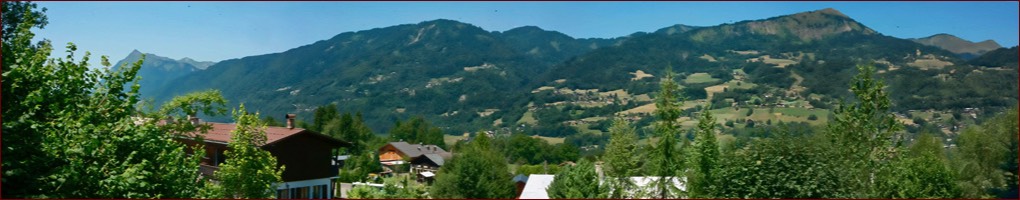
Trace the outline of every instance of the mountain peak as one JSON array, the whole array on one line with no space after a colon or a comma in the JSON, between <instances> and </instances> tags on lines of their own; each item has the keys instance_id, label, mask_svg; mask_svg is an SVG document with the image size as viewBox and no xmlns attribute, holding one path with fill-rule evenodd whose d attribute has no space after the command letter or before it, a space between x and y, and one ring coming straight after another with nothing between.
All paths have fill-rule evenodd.
<instances>
[{"instance_id":1,"label":"mountain peak","mask_svg":"<svg viewBox=\"0 0 1020 200\"><path fill-rule=\"evenodd\" d=\"M959 55L966 57L975 57L990 51L997 49L1002 47L998 43L992 40L987 40L975 43L965 39L963 39L953 35L945 33L940 33L928 37L913 39L909 39L915 42L926 45L938 47Z\"/></svg>"},{"instance_id":2,"label":"mountain peak","mask_svg":"<svg viewBox=\"0 0 1020 200\"><path fill-rule=\"evenodd\" d=\"M798 13L789 15L779 16L761 20L739 22L733 25L745 30L751 34L786 36L791 36L804 41L816 40L825 37L848 32L852 32L869 35L878 33L836 10L831 8L818 10Z\"/></svg>"},{"instance_id":3,"label":"mountain peak","mask_svg":"<svg viewBox=\"0 0 1020 200\"><path fill-rule=\"evenodd\" d=\"M143 53L136 49L133 49L135 50L131 50L133 51L129 53L129 56L139 56L143 54Z\"/></svg>"},{"instance_id":4,"label":"mountain peak","mask_svg":"<svg viewBox=\"0 0 1020 200\"><path fill-rule=\"evenodd\" d=\"M838 16L846 18L850 18L848 16L835 9L831 8L827 8L815 11L812 12L817 12L817 13L829 15Z\"/></svg>"}]
</instances>

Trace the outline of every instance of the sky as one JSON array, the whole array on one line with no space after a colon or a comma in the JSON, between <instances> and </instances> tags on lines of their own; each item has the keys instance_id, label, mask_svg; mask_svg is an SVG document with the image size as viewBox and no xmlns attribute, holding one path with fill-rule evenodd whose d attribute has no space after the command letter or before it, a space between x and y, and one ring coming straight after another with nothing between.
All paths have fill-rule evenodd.
<instances>
[{"instance_id":1,"label":"sky","mask_svg":"<svg viewBox=\"0 0 1020 200\"><path fill-rule=\"evenodd\" d=\"M45 38L53 42L55 49L52 57L63 57L65 43L72 42L77 44L79 57L85 51L92 52L92 67L96 67L99 55L108 55L112 63L125 58L133 49L175 59L187 57L200 61L217 61L280 52L330 38L341 33L440 19L449 19L476 25L488 31L503 31L522 26L534 26L563 33L576 38L614 38L641 31L648 32L676 24L699 26L711 26L830 8L835 9L882 34L900 38L919 38L941 33L947 33L975 42L992 39L1005 47L1017 46L1019 34L1020 3L1016 2L38 2L39 7L46 7L49 23L43 30L36 30L36 39Z\"/></svg>"}]
</instances>

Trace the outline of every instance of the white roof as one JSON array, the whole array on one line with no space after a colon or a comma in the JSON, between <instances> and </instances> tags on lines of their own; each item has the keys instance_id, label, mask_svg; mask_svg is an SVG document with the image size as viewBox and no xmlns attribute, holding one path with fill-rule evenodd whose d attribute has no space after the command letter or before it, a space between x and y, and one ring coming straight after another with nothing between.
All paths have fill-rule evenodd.
<instances>
[{"instance_id":1,"label":"white roof","mask_svg":"<svg viewBox=\"0 0 1020 200\"><path fill-rule=\"evenodd\" d=\"M533 174L528 177L528 179L519 199L550 199L546 190L551 183L554 179L554 175L548 174Z\"/></svg>"},{"instance_id":2,"label":"white roof","mask_svg":"<svg viewBox=\"0 0 1020 200\"><path fill-rule=\"evenodd\" d=\"M420 173L422 175L426 177L431 177L435 176L435 174L431 172L428 171Z\"/></svg>"}]
</instances>

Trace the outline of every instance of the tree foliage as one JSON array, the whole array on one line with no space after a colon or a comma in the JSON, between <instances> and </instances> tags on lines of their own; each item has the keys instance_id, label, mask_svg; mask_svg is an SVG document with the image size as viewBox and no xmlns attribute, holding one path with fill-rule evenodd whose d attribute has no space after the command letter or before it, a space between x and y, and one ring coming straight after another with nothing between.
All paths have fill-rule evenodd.
<instances>
[{"instance_id":1,"label":"tree foliage","mask_svg":"<svg viewBox=\"0 0 1020 200\"><path fill-rule=\"evenodd\" d=\"M417 143L437 145L441 148L447 148L443 139L443 133L440 128L430 125L423 117L419 116L403 122L398 121L395 126L390 132L390 136L392 141L402 140L409 143Z\"/></svg>"},{"instance_id":2,"label":"tree foliage","mask_svg":"<svg viewBox=\"0 0 1020 200\"><path fill-rule=\"evenodd\" d=\"M845 197L869 197L879 192L875 186L876 172L888 165L890 159L894 157L892 153L902 141L902 136L897 133L902 127L889 110L891 105L888 95L883 89L884 84L874 78L874 66L857 66L859 72L851 82L850 89L856 98L854 103L841 103L834 111L835 116L828 126L828 133L831 140L831 145L838 148L833 148L832 160L840 163L835 165L841 173L840 179L846 188Z\"/></svg>"},{"instance_id":3,"label":"tree foliage","mask_svg":"<svg viewBox=\"0 0 1020 200\"><path fill-rule=\"evenodd\" d=\"M722 155L719 172L715 174L717 187L708 193L714 198L833 198L842 186L836 180L836 174L826 155L825 138L821 137L797 136L788 136L787 130L782 130L777 137L756 139L744 149Z\"/></svg>"},{"instance_id":4,"label":"tree foliage","mask_svg":"<svg viewBox=\"0 0 1020 200\"><path fill-rule=\"evenodd\" d=\"M265 125L259 120L258 113L251 114L247 112L243 104L232 112L237 126L231 133L231 141L228 145L228 149L224 153L227 158L224 163L220 165L214 176L218 183L207 182L202 195L213 198L271 198L275 196L276 183L282 182L281 174L286 166L277 166L277 160L267 151L259 148L266 143Z\"/></svg>"},{"instance_id":5,"label":"tree foliage","mask_svg":"<svg viewBox=\"0 0 1020 200\"><path fill-rule=\"evenodd\" d=\"M957 137L958 147L952 151L954 169L958 174L957 182L964 198L984 198L996 196L1004 198L1016 195L1017 187L1017 159L1017 153L1018 111L1015 107L978 126L969 126Z\"/></svg>"},{"instance_id":6,"label":"tree foliage","mask_svg":"<svg viewBox=\"0 0 1020 200\"><path fill-rule=\"evenodd\" d=\"M716 174L719 169L719 146L715 136L716 126L716 122L710 111L711 104L702 110L697 127L693 149L694 151L690 157L691 161L689 161L693 173L689 173L688 180L689 186L687 186L689 195L696 198L701 197L708 197L715 186L712 184L715 183Z\"/></svg>"},{"instance_id":7,"label":"tree foliage","mask_svg":"<svg viewBox=\"0 0 1020 200\"><path fill-rule=\"evenodd\" d=\"M939 139L927 134L922 134L903 155L897 157L886 170L881 171L883 179L876 181L877 193L875 197L888 198L959 198L960 193L955 181L955 174L950 167Z\"/></svg>"},{"instance_id":8,"label":"tree foliage","mask_svg":"<svg viewBox=\"0 0 1020 200\"><path fill-rule=\"evenodd\" d=\"M4 2L4 22L2 91L3 145L3 196L19 198L47 197L66 198L192 198L201 186L198 181L198 165L201 154L187 155L185 145L175 142L173 135L165 133L163 128L157 126L154 119L135 118L138 86L133 83L128 89L124 85L137 81L135 74L142 63L142 59L118 71L111 71L107 57L101 57L104 68L90 70L87 65L89 57L88 51L79 62L75 60L76 45L69 43L66 58L49 59L52 46L45 40L37 45L30 44L34 34L29 30L33 27L42 27L46 20L32 3Z\"/></svg>"},{"instance_id":9,"label":"tree foliage","mask_svg":"<svg viewBox=\"0 0 1020 200\"><path fill-rule=\"evenodd\" d=\"M462 150L458 150L457 154L438 171L437 177L430 191L430 195L434 198L514 198L514 190L511 175L504 158L497 152L493 150L491 140L484 134L479 134Z\"/></svg>"},{"instance_id":10,"label":"tree foliage","mask_svg":"<svg viewBox=\"0 0 1020 200\"><path fill-rule=\"evenodd\" d=\"M655 131L660 137L660 138L651 155L651 167L653 176L664 177L650 184L657 193L652 195L657 198L678 198L683 196L681 190L675 186L671 180L675 178L679 179L685 169L683 161L683 153L679 141L679 126L677 121L681 114L681 110L682 102L678 92L680 87L673 79L674 75L669 69L661 81L659 94L656 98L656 107L655 114L658 120L655 124Z\"/></svg>"},{"instance_id":11,"label":"tree foliage","mask_svg":"<svg viewBox=\"0 0 1020 200\"><path fill-rule=\"evenodd\" d=\"M606 177L606 181L611 189L610 195L607 197L614 198L624 198L628 197L624 191L632 191L636 186L629 177L640 174L640 160L638 155L641 155L637 141L637 136L634 128L626 121L621 119L613 120L613 124L609 131L611 135L610 141L602 158L605 164L603 169Z\"/></svg>"},{"instance_id":12,"label":"tree foliage","mask_svg":"<svg viewBox=\"0 0 1020 200\"><path fill-rule=\"evenodd\" d=\"M567 198L570 199L595 198L606 198L609 193L609 189L608 185L603 184L595 170L594 163L587 160L583 160L574 166L569 166L562 170L554 176L555 178L550 184L546 190L550 198L557 199Z\"/></svg>"}]
</instances>

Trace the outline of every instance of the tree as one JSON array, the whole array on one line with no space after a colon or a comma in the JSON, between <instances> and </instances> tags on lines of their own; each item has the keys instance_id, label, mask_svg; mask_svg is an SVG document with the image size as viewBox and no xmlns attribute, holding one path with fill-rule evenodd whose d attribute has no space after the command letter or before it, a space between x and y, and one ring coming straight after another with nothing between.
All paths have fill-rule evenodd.
<instances>
[{"instance_id":1,"label":"tree","mask_svg":"<svg viewBox=\"0 0 1020 200\"><path fill-rule=\"evenodd\" d=\"M443 139L443 134L442 130L429 124L423 117L418 116L402 123L398 121L394 127L390 132L391 140L395 141L398 140L402 140L411 143L433 144L445 149L446 147L445 143Z\"/></svg>"},{"instance_id":2,"label":"tree","mask_svg":"<svg viewBox=\"0 0 1020 200\"><path fill-rule=\"evenodd\" d=\"M951 153L953 157L953 167L958 174L957 182L964 198L989 198L995 196L1008 197L1010 191L1016 191L1017 161L1016 157L1017 151L1018 113L1017 108L1014 107L977 126L970 126L962 131L957 139L958 148L954 149Z\"/></svg>"},{"instance_id":3,"label":"tree","mask_svg":"<svg viewBox=\"0 0 1020 200\"><path fill-rule=\"evenodd\" d=\"M314 111L314 117L312 126L308 129L317 132L324 132L326 124L335 119L340 118L337 108L335 104L327 104L329 105L321 106L317 107Z\"/></svg>"},{"instance_id":4,"label":"tree","mask_svg":"<svg viewBox=\"0 0 1020 200\"><path fill-rule=\"evenodd\" d=\"M87 67L89 52L79 61L75 61L76 46L70 42L67 46L68 57L49 59L52 46L45 40L37 45L29 44L34 35L29 29L42 26L45 16L35 17L41 12L31 11L35 4L4 2L4 36L2 48L2 111L3 197L19 198L192 198L201 185L197 183L200 154L187 155L185 145L175 142L173 134L168 134L151 119L137 117L138 89L136 74L142 63L140 60L117 71L109 71L110 64L105 56L101 57L104 68L91 70ZM135 83L126 89L125 83Z\"/></svg>"},{"instance_id":5,"label":"tree","mask_svg":"<svg viewBox=\"0 0 1020 200\"><path fill-rule=\"evenodd\" d=\"M275 184L282 182L281 175L286 166L277 166L277 160L267 151L258 148L266 143L265 125L259 121L258 113L249 114L242 103L239 108L232 112L237 126L231 133L231 141L228 145L228 149L224 153L227 158L214 175L219 183L208 182L203 194L213 198L273 198L275 194Z\"/></svg>"},{"instance_id":6,"label":"tree","mask_svg":"<svg viewBox=\"0 0 1020 200\"><path fill-rule=\"evenodd\" d=\"M884 172L883 177L890 177L876 182L879 192L878 197L887 198L959 198L960 193L954 181L954 172L950 169L944 154L941 141L927 133L923 133L907 151L905 155L898 157Z\"/></svg>"},{"instance_id":7,"label":"tree","mask_svg":"<svg viewBox=\"0 0 1020 200\"><path fill-rule=\"evenodd\" d=\"M697 128L694 146L694 155L692 155L693 160L689 162L693 168L693 174L689 180L688 192L691 197L708 197L714 187L715 177L719 167L718 163L719 149L715 135L715 130L716 122L709 109L712 105L708 105L702 112Z\"/></svg>"},{"instance_id":8,"label":"tree","mask_svg":"<svg viewBox=\"0 0 1020 200\"><path fill-rule=\"evenodd\" d=\"M842 187L836 179L837 174L823 151L827 147L826 139L822 135L806 136L790 136L789 131L784 129L779 131L775 137L758 139L750 142L745 148L724 154L720 159L720 167L718 173L714 174L717 187L708 193L714 198L833 198Z\"/></svg>"},{"instance_id":9,"label":"tree","mask_svg":"<svg viewBox=\"0 0 1020 200\"><path fill-rule=\"evenodd\" d=\"M358 185L353 187L348 193L349 198L356 199L416 199L427 198L425 186L408 180L407 178L401 178L393 177L384 179L384 184L382 188L378 188L365 185Z\"/></svg>"},{"instance_id":10,"label":"tree","mask_svg":"<svg viewBox=\"0 0 1020 200\"><path fill-rule=\"evenodd\" d=\"M478 134L473 140L461 150L447 163L441 168L431 189L430 193L433 198L514 198L514 190L507 164L503 157L493 150L490 139L484 134Z\"/></svg>"},{"instance_id":11,"label":"tree","mask_svg":"<svg viewBox=\"0 0 1020 200\"><path fill-rule=\"evenodd\" d=\"M611 189L610 198L627 198L625 191L633 190L636 186L629 177L639 174L636 169L640 169L639 162L639 156L634 155L640 155L637 143L637 138L635 129L626 121L621 119L615 119L609 131L611 135L611 139L607 145L605 153L603 157L604 163L604 170L607 177L606 181Z\"/></svg>"},{"instance_id":12,"label":"tree","mask_svg":"<svg viewBox=\"0 0 1020 200\"><path fill-rule=\"evenodd\" d=\"M600 183L599 178L594 168L594 164L587 160L583 160L575 166L568 167L556 174L554 180L550 184L546 190L550 198L556 199L565 198L573 199L590 198L607 198L609 191L608 186Z\"/></svg>"},{"instance_id":13,"label":"tree","mask_svg":"<svg viewBox=\"0 0 1020 200\"><path fill-rule=\"evenodd\" d=\"M44 8L37 10L38 6L34 3L26 1L4 1L2 5L2 19L4 19L2 22L2 38L0 38L5 46L9 44L8 41L13 41L18 30L19 25L24 24L30 24L29 27L35 27L43 30L48 23L48 19L45 13L48 9ZM31 14L31 18L27 17Z\"/></svg>"},{"instance_id":14,"label":"tree","mask_svg":"<svg viewBox=\"0 0 1020 200\"><path fill-rule=\"evenodd\" d=\"M677 198L683 196L681 190L674 185L671 179L680 179L681 183L684 182L679 177L685 168L682 157L682 151L678 144L678 139L679 129L677 121L681 113L680 107L682 106L678 92L679 85L673 79L674 75L671 70L667 70L666 74L660 84L660 90L656 100L656 107L655 114L658 120L655 124L655 132L660 135L660 139L655 147L651 158L652 172L654 176L663 177L649 185L654 188L656 198Z\"/></svg>"},{"instance_id":15,"label":"tree","mask_svg":"<svg viewBox=\"0 0 1020 200\"><path fill-rule=\"evenodd\" d=\"M857 66L859 73L852 79L850 89L856 97L856 101L852 103L841 102L834 112L834 118L829 124L826 132L831 140L832 147L833 161L840 162L835 165L842 174L841 178L846 190L841 195L847 197L868 197L878 193L875 186L876 172L880 169L886 167L893 156L892 152L899 146L901 136L896 133L903 128L895 119L894 115L888 111L891 105L888 94L883 90L884 85L881 81L873 79L875 68L871 66Z\"/></svg>"}]
</instances>

